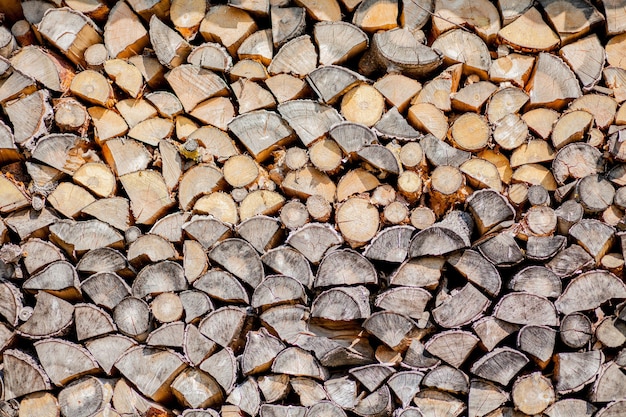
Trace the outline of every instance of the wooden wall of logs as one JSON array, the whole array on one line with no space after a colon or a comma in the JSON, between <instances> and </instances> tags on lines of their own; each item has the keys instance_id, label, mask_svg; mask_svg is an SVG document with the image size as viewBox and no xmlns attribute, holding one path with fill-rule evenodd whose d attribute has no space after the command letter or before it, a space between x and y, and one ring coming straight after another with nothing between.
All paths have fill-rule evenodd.
<instances>
[{"instance_id":1,"label":"wooden wall of logs","mask_svg":"<svg viewBox=\"0 0 626 417\"><path fill-rule=\"evenodd\" d=\"M204 0L0 0L0 287L1 417L78 417L354 417L626 417L626 285L623 279L626 217L626 0L233 0L214 4Z\"/></svg>"}]
</instances>

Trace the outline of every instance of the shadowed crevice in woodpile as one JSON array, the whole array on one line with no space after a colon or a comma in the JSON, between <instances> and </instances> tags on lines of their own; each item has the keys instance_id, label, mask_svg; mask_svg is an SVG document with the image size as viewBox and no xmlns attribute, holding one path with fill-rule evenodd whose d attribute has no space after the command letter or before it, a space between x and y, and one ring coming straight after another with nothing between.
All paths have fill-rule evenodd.
<instances>
[{"instance_id":1,"label":"shadowed crevice in woodpile","mask_svg":"<svg viewBox=\"0 0 626 417\"><path fill-rule=\"evenodd\" d=\"M622 0L317 0L124 0L0 0L0 416L137 417L456 417L617 417L626 415L626 285L624 281L626 190L626 3Z\"/></svg>"}]
</instances>

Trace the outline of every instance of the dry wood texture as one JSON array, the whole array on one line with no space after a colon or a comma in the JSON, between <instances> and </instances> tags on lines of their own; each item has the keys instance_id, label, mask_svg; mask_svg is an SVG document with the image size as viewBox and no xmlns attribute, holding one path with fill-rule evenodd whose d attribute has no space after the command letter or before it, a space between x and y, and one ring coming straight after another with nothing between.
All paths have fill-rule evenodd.
<instances>
[{"instance_id":1,"label":"dry wood texture","mask_svg":"<svg viewBox=\"0 0 626 417\"><path fill-rule=\"evenodd\" d=\"M626 416L626 128L626 2L622 0L230 0L0 0L0 417L208 417L563 417Z\"/></svg>"}]
</instances>

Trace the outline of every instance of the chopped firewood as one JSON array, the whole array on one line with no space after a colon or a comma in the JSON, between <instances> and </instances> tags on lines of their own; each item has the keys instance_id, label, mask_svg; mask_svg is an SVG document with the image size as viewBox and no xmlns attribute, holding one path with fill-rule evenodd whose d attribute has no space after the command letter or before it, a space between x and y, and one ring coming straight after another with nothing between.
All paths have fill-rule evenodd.
<instances>
[{"instance_id":1,"label":"chopped firewood","mask_svg":"<svg viewBox=\"0 0 626 417\"><path fill-rule=\"evenodd\" d=\"M448 120L444 113L432 104L428 103L419 103L411 106L408 111L408 121L416 128L431 134L436 138L442 141L446 136L448 129Z\"/></svg>"},{"instance_id":2,"label":"chopped firewood","mask_svg":"<svg viewBox=\"0 0 626 417\"><path fill-rule=\"evenodd\" d=\"M363 124L369 127L373 126L381 118L384 107L384 100L382 94L372 87L368 85L362 84L352 89L342 98L341 111L346 120L357 123Z\"/></svg>"},{"instance_id":3,"label":"chopped firewood","mask_svg":"<svg viewBox=\"0 0 626 417\"><path fill-rule=\"evenodd\" d=\"M112 8L109 14L107 22L104 27L104 42L110 56L116 58L125 58L140 53L149 42L148 33L137 16L126 3L117 3Z\"/></svg>"},{"instance_id":4,"label":"chopped firewood","mask_svg":"<svg viewBox=\"0 0 626 417\"><path fill-rule=\"evenodd\" d=\"M486 42L490 42L494 40L497 33L500 29L500 19L496 7L491 3L485 1L481 1L477 4L469 1L463 1L459 3L447 0L439 0L435 2L433 25L435 33L440 34L447 31L466 24L474 28L477 32Z\"/></svg>"},{"instance_id":5,"label":"chopped firewood","mask_svg":"<svg viewBox=\"0 0 626 417\"><path fill-rule=\"evenodd\" d=\"M240 114L255 110L267 108L274 108L276 104L270 92L261 87L255 82L247 80L244 81L240 79L240 80L230 85L239 103L239 110Z\"/></svg>"},{"instance_id":6,"label":"chopped firewood","mask_svg":"<svg viewBox=\"0 0 626 417\"><path fill-rule=\"evenodd\" d=\"M156 220L160 216L175 203L170 197L167 187L162 177L158 172L150 170L142 170L120 176L120 180L131 201L131 207L136 223L153 224ZM144 205L149 201L150 205Z\"/></svg>"},{"instance_id":7,"label":"chopped firewood","mask_svg":"<svg viewBox=\"0 0 626 417\"><path fill-rule=\"evenodd\" d=\"M229 6L223 5L216 7L210 8L200 25L200 32L206 41L211 41L218 42L225 46L232 55L234 55L244 39L256 30L257 26L252 18L246 11Z\"/></svg>"},{"instance_id":8,"label":"chopped firewood","mask_svg":"<svg viewBox=\"0 0 626 417\"><path fill-rule=\"evenodd\" d=\"M556 396L551 382L539 373L534 373L518 378L514 383L512 389L512 398L513 402L520 411L529 414L535 414L543 411L555 401Z\"/></svg>"},{"instance_id":9,"label":"chopped firewood","mask_svg":"<svg viewBox=\"0 0 626 417\"><path fill-rule=\"evenodd\" d=\"M453 141L461 149L469 151L478 151L485 147L489 138L489 128L487 123L484 118L473 113L465 113L453 122L451 128L450 133Z\"/></svg>"},{"instance_id":10,"label":"chopped firewood","mask_svg":"<svg viewBox=\"0 0 626 417\"><path fill-rule=\"evenodd\" d=\"M443 58L441 53L426 46L419 42L408 30L399 28L375 33L372 38L372 46L371 52L376 65L384 69L398 68L404 75L411 76L421 76L429 73L433 71L441 65Z\"/></svg>"},{"instance_id":11,"label":"chopped firewood","mask_svg":"<svg viewBox=\"0 0 626 417\"><path fill-rule=\"evenodd\" d=\"M304 288L301 283L294 279L286 276L277 275L268 277L256 287L250 301L250 305L254 308L269 307L280 304L301 302L306 303L307 299Z\"/></svg>"},{"instance_id":12,"label":"chopped firewood","mask_svg":"<svg viewBox=\"0 0 626 417\"><path fill-rule=\"evenodd\" d=\"M206 12L207 5L201 1L189 0L175 0L171 2L170 17L175 27L183 36L187 40L192 39L196 34L200 24Z\"/></svg>"},{"instance_id":13,"label":"chopped firewood","mask_svg":"<svg viewBox=\"0 0 626 417\"><path fill-rule=\"evenodd\" d=\"M315 69L317 63L318 57L317 53L309 35L303 35L292 39L282 46L276 54L268 67L268 71L272 76L280 73L286 73L301 77L305 76Z\"/></svg>"},{"instance_id":14,"label":"chopped firewood","mask_svg":"<svg viewBox=\"0 0 626 417\"><path fill-rule=\"evenodd\" d=\"M90 116L85 107L76 100L71 98L64 98L56 101L54 107L54 119L55 123L62 132L75 132L84 137L90 123Z\"/></svg>"},{"instance_id":15,"label":"chopped firewood","mask_svg":"<svg viewBox=\"0 0 626 417\"><path fill-rule=\"evenodd\" d=\"M529 98L525 91L519 88L513 87L506 87L496 91L489 99L487 106L487 117L491 123L498 123L501 119L510 114L515 114L528 102Z\"/></svg>"},{"instance_id":16,"label":"chopped firewood","mask_svg":"<svg viewBox=\"0 0 626 417\"><path fill-rule=\"evenodd\" d=\"M279 105L278 110L283 119L291 126L304 145L308 146L328 132L332 126L343 121L343 119L335 109L329 106L308 100L294 100ZM313 121L314 116L316 120Z\"/></svg>"},{"instance_id":17,"label":"chopped firewood","mask_svg":"<svg viewBox=\"0 0 626 417\"><path fill-rule=\"evenodd\" d=\"M104 69L109 77L114 81L117 86L132 97L137 98L142 89L143 83L143 76L137 67L120 59L110 59L104 62Z\"/></svg>"},{"instance_id":18,"label":"chopped firewood","mask_svg":"<svg viewBox=\"0 0 626 417\"><path fill-rule=\"evenodd\" d=\"M366 200L358 197L352 197L347 200L338 207L336 214L337 221L339 229L345 240L353 247L362 246L372 239L378 231L379 227L379 214L377 209Z\"/></svg>"},{"instance_id":19,"label":"chopped firewood","mask_svg":"<svg viewBox=\"0 0 626 417\"><path fill-rule=\"evenodd\" d=\"M468 31L460 29L454 29L439 36L432 45L433 49L437 50L443 54L444 62L459 63L463 64L464 73L476 73L485 77L488 73L491 65L491 58L486 45L481 38Z\"/></svg>"},{"instance_id":20,"label":"chopped firewood","mask_svg":"<svg viewBox=\"0 0 626 417\"><path fill-rule=\"evenodd\" d=\"M543 19L539 11L536 8L532 7L518 18L501 29L498 33L498 37L500 41L516 49L524 52L527 51L533 52L544 51L550 51L557 47L560 41L559 37L552 30Z\"/></svg>"},{"instance_id":21,"label":"chopped firewood","mask_svg":"<svg viewBox=\"0 0 626 417\"><path fill-rule=\"evenodd\" d=\"M60 8L58 9L51 9L46 12L37 27L38 32L42 35L54 45L71 61L76 65L80 65L84 64L83 56L85 49L93 44L102 42L101 32L92 21L80 12L69 8ZM71 32L67 32L62 28L71 28Z\"/></svg>"},{"instance_id":22,"label":"chopped firewood","mask_svg":"<svg viewBox=\"0 0 626 417\"><path fill-rule=\"evenodd\" d=\"M288 74L278 74L264 80L266 85L279 103L283 103L287 101L299 99L304 97L308 90L307 84L301 79Z\"/></svg>"},{"instance_id":23,"label":"chopped firewood","mask_svg":"<svg viewBox=\"0 0 626 417\"><path fill-rule=\"evenodd\" d=\"M473 364L470 372L482 378L499 383L506 386L514 376L528 363L528 359L521 353L515 350L508 348L497 348Z\"/></svg>"},{"instance_id":24,"label":"chopped firewood","mask_svg":"<svg viewBox=\"0 0 626 417\"><path fill-rule=\"evenodd\" d=\"M94 44L85 50L84 57L86 64L87 69L98 71L103 69L104 62L108 60L110 57L106 47L104 44Z\"/></svg>"},{"instance_id":25,"label":"chopped firewood","mask_svg":"<svg viewBox=\"0 0 626 417\"><path fill-rule=\"evenodd\" d=\"M185 61L191 50L190 46L178 33L167 26L154 14L150 20L150 40L155 49L156 56L161 64L169 68L173 68L180 65Z\"/></svg>"},{"instance_id":26,"label":"chopped firewood","mask_svg":"<svg viewBox=\"0 0 626 417\"><path fill-rule=\"evenodd\" d=\"M35 340L40 339L46 340L51 337L61 335L68 330L73 321L73 313L74 309L73 305L62 299L41 290L36 296L37 302L31 316L16 329L19 335ZM51 310L55 312L54 319L50 319Z\"/></svg>"},{"instance_id":27,"label":"chopped firewood","mask_svg":"<svg viewBox=\"0 0 626 417\"><path fill-rule=\"evenodd\" d=\"M239 207L240 213L240 217L242 221L261 214L270 215L277 213L282 206L285 200L280 194L274 191L264 190L257 190L247 195L241 202Z\"/></svg>"},{"instance_id":28,"label":"chopped firewood","mask_svg":"<svg viewBox=\"0 0 626 417\"><path fill-rule=\"evenodd\" d=\"M70 84L75 74L70 65L68 64L60 57L39 47L31 46L20 49L19 52L12 56L10 61L13 68L19 71L25 75L33 78L51 90L58 92L67 92Z\"/></svg>"},{"instance_id":29,"label":"chopped firewood","mask_svg":"<svg viewBox=\"0 0 626 417\"><path fill-rule=\"evenodd\" d=\"M585 273L580 275L570 282L559 298L555 302L555 306L559 312L564 314L593 309L612 298L626 298L622 296L626 290L622 282L614 275L605 271L598 270ZM588 289L584 290L586 283L590 279L597 283L592 287L593 291Z\"/></svg>"},{"instance_id":30,"label":"chopped firewood","mask_svg":"<svg viewBox=\"0 0 626 417\"><path fill-rule=\"evenodd\" d=\"M580 0L565 4L555 0L541 0L540 3L548 19L556 30L563 44L568 43L588 33L592 27L604 21L604 17L592 5Z\"/></svg>"},{"instance_id":31,"label":"chopped firewood","mask_svg":"<svg viewBox=\"0 0 626 417\"><path fill-rule=\"evenodd\" d=\"M529 56L516 53L512 53L505 56L494 60L489 69L489 80L495 82L504 82L508 81L521 88L525 86L530 76L535 62L535 58Z\"/></svg>"},{"instance_id":32,"label":"chopped firewood","mask_svg":"<svg viewBox=\"0 0 626 417\"><path fill-rule=\"evenodd\" d=\"M568 102L581 96L581 90L575 75L572 71L561 59L547 53L540 53L532 76L526 88L529 93L529 105L533 107L544 106L557 109L561 108Z\"/></svg>"},{"instance_id":33,"label":"chopped firewood","mask_svg":"<svg viewBox=\"0 0 626 417\"><path fill-rule=\"evenodd\" d=\"M398 74L389 74L375 82L374 86L381 94L382 93L389 105L397 107L399 111L404 112L407 108L411 99L420 92L422 87L420 83L408 77Z\"/></svg>"},{"instance_id":34,"label":"chopped firewood","mask_svg":"<svg viewBox=\"0 0 626 417\"><path fill-rule=\"evenodd\" d=\"M79 73L73 78L70 87L70 91L77 96L94 104L110 108L115 104L115 99L113 89L105 77L101 74L92 70L87 70Z\"/></svg>"},{"instance_id":35,"label":"chopped firewood","mask_svg":"<svg viewBox=\"0 0 626 417\"><path fill-rule=\"evenodd\" d=\"M259 110L236 117L229 125L229 128L243 143L257 160L262 160L268 157L271 152L278 146L286 143L292 140L293 136L293 131L281 117L275 113L263 110ZM260 142L259 138L264 138Z\"/></svg>"},{"instance_id":36,"label":"chopped firewood","mask_svg":"<svg viewBox=\"0 0 626 417\"><path fill-rule=\"evenodd\" d=\"M592 326L588 317L581 313L572 313L565 316L562 321L559 329L560 339L568 346L574 348L579 348L587 344L591 338L592 334Z\"/></svg>"},{"instance_id":37,"label":"chopped firewood","mask_svg":"<svg viewBox=\"0 0 626 417\"><path fill-rule=\"evenodd\" d=\"M366 49L368 44L368 39L364 32L357 27L347 22L320 22L315 25L314 30L314 37L320 51L319 61L323 65L340 64L351 58ZM338 42L339 38L343 41Z\"/></svg>"},{"instance_id":38,"label":"chopped firewood","mask_svg":"<svg viewBox=\"0 0 626 417\"><path fill-rule=\"evenodd\" d=\"M182 267L178 264L172 261L162 261L157 263L146 266L139 272L132 286L132 294L136 297L144 297L148 295L154 295L162 292L175 291L181 291L187 289L187 283L184 277L184 272Z\"/></svg>"},{"instance_id":39,"label":"chopped firewood","mask_svg":"<svg viewBox=\"0 0 626 417\"><path fill-rule=\"evenodd\" d=\"M590 351L588 352L570 352L557 354L555 358L555 371L556 383L555 387L557 392L562 394L581 389L586 384L595 378L604 359L604 354L600 351Z\"/></svg>"},{"instance_id":40,"label":"chopped firewood","mask_svg":"<svg viewBox=\"0 0 626 417\"><path fill-rule=\"evenodd\" d=\"M95 106L89 108L88 112L94 124L94 135L97 142L101 144L113 138L121 136L128 132L128 127L125 121L118 113L113 110L106 109L102 107Z\"/></svg>"},{"instance_id":41,"label":"chopped firewood","mask_svg":"<svg viewBox=\"0 0 626 417\"><path fill-rule=\"evenodd\" d=\"M48 390L51 388L50 380L41 366L37 363L33 357L16 349L4 351L5 370L4 398L7 400L20 397L26 394L39 391Z\"/></svg>"},{"instance_id":42,"label":"chopped firewood","mask_svg":"<svg viewBox=\"0 0 626 417\"><path fill-rule=\"evenodd\" d=\"M3 202L0 206L0 212L5 213L9 213L29 206L30 203L23 191L15 184L3 175L0 178L0 200Z\"/></svg>"},{"instance_id":43,"label":"chopped firewood","mask_svg":"<svg viewBox=\"0 0 626 417\"><path fill-rule=\"evenodd\" d=\"M581 82L584 88L589 89L599 82L604 64L605 58L605 52L596 35L592 35L578 41L563 47L559 53L570 66Z\"/></svg>"},{"instance_id":44,"label":"chopped firewood","mask_svg":"<svg viewBox=\"0 0 626 417\"><path fill-rule=\"evenodd\" d=\"M329 131L331 138L334 139L345 154L349 155L359 151L363 147L375 143L376 139L376 135L372 130L360 124L348 122L339 122L341 123L334 124Z\"/></svg>"},{"instance_id":45,"label":"chopped firewood","mask_svg":"<svg viewBox=\"0 0 626 417\"><path fill-rule=\"evenodd\" d=\"M27 148L33 148L35 140L49 133L47 125L52 116L53 111L49 101L49 94L47 90L39 90L31 94L9 102L5 104L4 108L7 115L12 124L16 127L13 132L15 143Z\"/></svg>"},{"instance_id":46,"label":"chopped firewood","mask_svg":"<svg viewBox=\"0 0 626 417\"><path fill-rule=\"evenodd\" d=\"M29 279L24 282L23 287L27 292L35 292L42 290L61 298L70 301L79 299L79 288L78 276L74 267L70 264L64 261L58 261L52 263L39 272L32 275Z\"/></svg>"},{"instance_id":47,"label":"chopped firewood","mask_svg":"<svg viewBox=\"0 0 626 417\"><path fill-rule=\"evenodd\" d=\"M186 111L190 112L201 102L214 96L221 96L225 95L227 88L226 84L218 75L211 71L196 65L182 64L167 73L165 77Z\"/></svg>"},{"instance_id":48,"label":"chopped firewood","mask_svg":"<svg viewBox=\"0 0 626 417\"><path fill-rule=\"evenodd\" d=\"M113 381L89 376L80 379L64 388L59 394L59 407L62 413L66 415L81 415L81 413L96 413L91 415L97 415L105 409L109 408L109 404L113 391Z\"/></svg>"},{"instance_id":49,"label":"chopped firewood","mask_svg":"<svg viewBox=\"0 0 626 417\"><path fill-rule=\"evenodd\" d=\"M479 416L486 415L504 404L509 398L508 394L492 383L476 379L473 379L470 383L469 389L468 408L468 412L470 416Z\"/></svg>"},{"instance_id":50,"label":"chopped firewood","mask_svg":"<svg viewBox=\"0 0 626 417\"><path fill-rule=\"evenodd\" d=\"M434 224L430 227L419 232L413 237L410 244L409 253L410 257L415 257L428 255L433 256L437 256L449 253L469 246L469 240L473 227L473 222L467 213L459 211L450 211L442 221Z\"/></svg>"},{"instance_id":51,"label":"chopped firewood","mask_svg":"<svg viewBox=\"0 0 626 417\"><path fill-rule=\"evenodd\" d=\"M116 363L116 368L132 382L143 394L156 401L158 401L168 397L172 394L170 386L175 378L186 366L179 355L168 350L159 350L152 348L138 346L128 350L120 357Z\"/></svg>"},{"instance_id":52,"label":"chopped firewood","mask_svg":"<svg viewBox=\"0 0 626 417\"><path fill-rule=\"evenodd\" d=\"M398 1L388 0L381 3L378 3L372 0L366 0L357 6L353 18L353 23L366 32L374 32L380 30L387 30L397 27L398 7Z\"/></svg>"},{"instance_id":53,"label":"chopped firewood","mask_svg":"<svg viewBox=\"0 0 626 417\"><path fill-rule=\"evenodd\" d=\"M307 76L307 80L316 93L325 103L332 104L338 100L342 95L362 81L362 77L358 74L348 70L340 66L332 65L328 65L319 68L313 71Z\"/></svg>"},{"instance_id":54,"label":"chopped firewood","mask_svg":"<svg viewBox=\"0 0 626 417\"><path fill-rule=\"evenodd\" d=\"M417 406L417 410L427 414L436 415L440 413L453 417L457 417L462 414L466 407L464 403L451 394L435 389L424 389L416 394L414 402ZM408 408L409 414L405 411L402 415L406 417L414 416L416 415L409 412L416 409Z\"/></svg>"},{"instance_id":55,"label":"chopped firewood","mask_svg":"<svg viewBox=\"0 0 626 417\"><path fill-rule=\"evenodd\" d=\"M166 68L162 65L154 55L133 55L127 60L139 69L147 84L154 87L162 85L164 78L164 73L166 72Z\"/></svg>"},{"instance_id":56,"label":"chopped firewood","mask_svg":"<svg viewBox=\"0 0 626 417\"><path fill-rule=\"evenodd\" d=\"M207 42L193 49L187 58L187 62L193 65L198 65L202 67L213 71L222 72L229 71L232 67L232 59L226 49L218 43L211 42Z\"/></svg>"},{"instance_id":57,"label":"chopped firewood","mask_svg":"<svg viewBox=\"0 0 626 417\"><path fill-rule=\"evenodd\" d=\"M444 328L453 328L470 323L478 318L478 316L489 306L489 299L484 296L477 288L468 283L460 290L455 294L446 299L441 305L432 310L434 320Z\"/></svg>"},{"instance_id":58,"label":"chopped firewood","mask_svg":"<svg viewBox=\"0 0 626 417\"><path fill-rule=\"evenodd\" d=\"M460 367L467 358L478 342L478 338L470 333L458 330L452 330L439 333L434 336L426 343L425 348L429 353L441 359L456 368Z\"/></svg>"}]
</instances>

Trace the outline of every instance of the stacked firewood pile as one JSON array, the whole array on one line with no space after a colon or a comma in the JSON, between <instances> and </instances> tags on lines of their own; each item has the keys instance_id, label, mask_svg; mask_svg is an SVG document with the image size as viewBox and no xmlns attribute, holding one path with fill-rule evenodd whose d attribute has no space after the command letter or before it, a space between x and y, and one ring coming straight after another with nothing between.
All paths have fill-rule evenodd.
<instances>
[{"instance_id":1,"label":"stacked firewood pile","mask_svg":"<svg viewBox=\"0 0 626 417\"><path fill-rule=\"evenodd\" d=\"M622 0L499 0L233 0L215 5L203 0L0 0L0 169L0 346L2 357L0 416L115 417L119 416L260 417L626 416L626 285L623 280L626 219L626 3Z\"/></svg>"}]
</instances>

